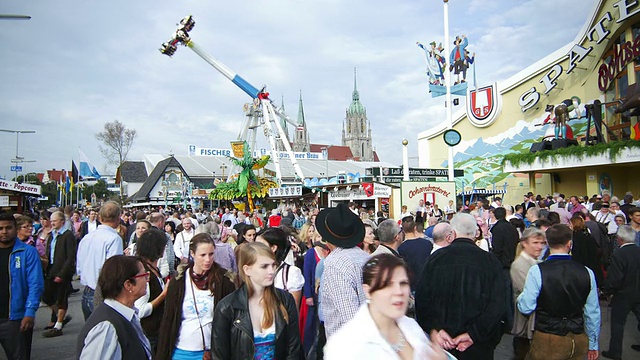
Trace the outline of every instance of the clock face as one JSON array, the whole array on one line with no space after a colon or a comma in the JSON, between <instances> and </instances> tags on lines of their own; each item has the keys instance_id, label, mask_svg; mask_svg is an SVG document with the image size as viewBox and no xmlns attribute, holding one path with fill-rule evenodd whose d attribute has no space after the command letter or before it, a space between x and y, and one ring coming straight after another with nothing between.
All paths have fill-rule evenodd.
<instances>
[{"instance_id":1,"label":"clock face","mask_svg":"<svg viewBox=\"0 0 640 360\"><path fill-rule=\"evenodd\" d=\"M458 131L453 129L448 129L450 130L445 131L443 135L444 140L447 145L451 146L455 146L460 143L461 139L461 135Z\"/></svg>"}]
</instances>

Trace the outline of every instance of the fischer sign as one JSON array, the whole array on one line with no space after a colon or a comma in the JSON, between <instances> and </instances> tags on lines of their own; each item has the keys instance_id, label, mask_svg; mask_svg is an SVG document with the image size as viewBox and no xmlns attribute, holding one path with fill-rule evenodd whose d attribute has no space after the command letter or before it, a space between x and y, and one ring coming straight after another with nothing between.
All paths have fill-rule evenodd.
<instances>
[{"instance_id":1,"label":"fischer sign","mask_svg":"<svg viewBox=\"0 0 640 360\"><path fill-rule=\"evenodd\" d=\"M4 180L0 180L0 189L13 191L31 194L37 195L41 195L42 191L41 190L41 186L37 185L29 184L20 184L16 182L12 181Z\"/></svg>"}]
</instances>

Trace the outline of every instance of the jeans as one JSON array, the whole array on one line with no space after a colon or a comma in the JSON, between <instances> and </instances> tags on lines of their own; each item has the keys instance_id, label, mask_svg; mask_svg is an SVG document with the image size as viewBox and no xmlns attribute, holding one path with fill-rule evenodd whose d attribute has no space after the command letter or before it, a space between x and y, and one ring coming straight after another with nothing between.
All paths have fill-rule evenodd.
<instances>
[{"instance_id":1,"label":"jeans","mask_svg":"<svg viewBox=\"0 0 640 360\"><path fill-rule=\"evenodd\" d=\"M89 286L85 286L82 296L82 299L81 306L85 321L89 318L94 309L94 296L95 290L90 288Z\"/></svg>"}]
</instances>

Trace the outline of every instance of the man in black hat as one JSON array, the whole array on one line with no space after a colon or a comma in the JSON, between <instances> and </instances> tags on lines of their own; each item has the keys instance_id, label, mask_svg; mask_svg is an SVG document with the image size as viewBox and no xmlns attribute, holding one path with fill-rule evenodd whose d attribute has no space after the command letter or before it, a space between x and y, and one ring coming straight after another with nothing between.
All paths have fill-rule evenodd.
<instances>
[{"instance_id":1,"label":"man in black hat","mask_svg":"<svg viewBox=\"0 0 640 360\"><path fill-rule=\"evenodd\" d=\"M320 293L320 298L327 338L337 331L341 326L353 318L360 307L365 301L365 296L362 284L362 268L368 258L368 254L356 246L363 241L365 230L362 221L344 204L340 204L335 208L323 209L318 215L315 222L317 231L328 244L331 252L324 261L324 269L321 282Z\"/></svg>"}]
</instances>

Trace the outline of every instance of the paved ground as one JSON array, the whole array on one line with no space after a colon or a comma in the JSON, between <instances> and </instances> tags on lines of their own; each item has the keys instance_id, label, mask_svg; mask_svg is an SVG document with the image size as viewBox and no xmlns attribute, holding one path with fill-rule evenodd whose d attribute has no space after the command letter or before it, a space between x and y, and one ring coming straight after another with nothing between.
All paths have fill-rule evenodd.
<instances>
[{"instance_id":1,"label":"paved ground","mask_svg":"<svg viewBox=\"0 0 640 360\"><path fill-rule=\"evenodd\" d=\"M84 322L81 310L81 293L76 293L69 298L69 312L73 319L64 329L64 335L56 338L42 338L43 327L47 325L50 313L48 309L43 307L38 311L36 320L33 343L32 354L32 359L37 360L59 360L74 359L76 339L79 332ZM626 325L623 352L624 350L623 359L628 360L635 360L640 359L640 352L636 352L630 348L630 344L640 344L640 333L637 329L637 322L632 314L630 315ZM610 310L605 303L601 303L603 320L600 337L600 345L601 349L607 349L609 340L610 320ZM495 357L496 360L510 360L513 354L511 348L512 337L505 335L496 350ZM74 287L78 288L82 286L78 282L74 282ZM3 359L4 355L0 350L0 359ZM606 359L601 356L600 359Z\"/></svg>"}]
</instances>

